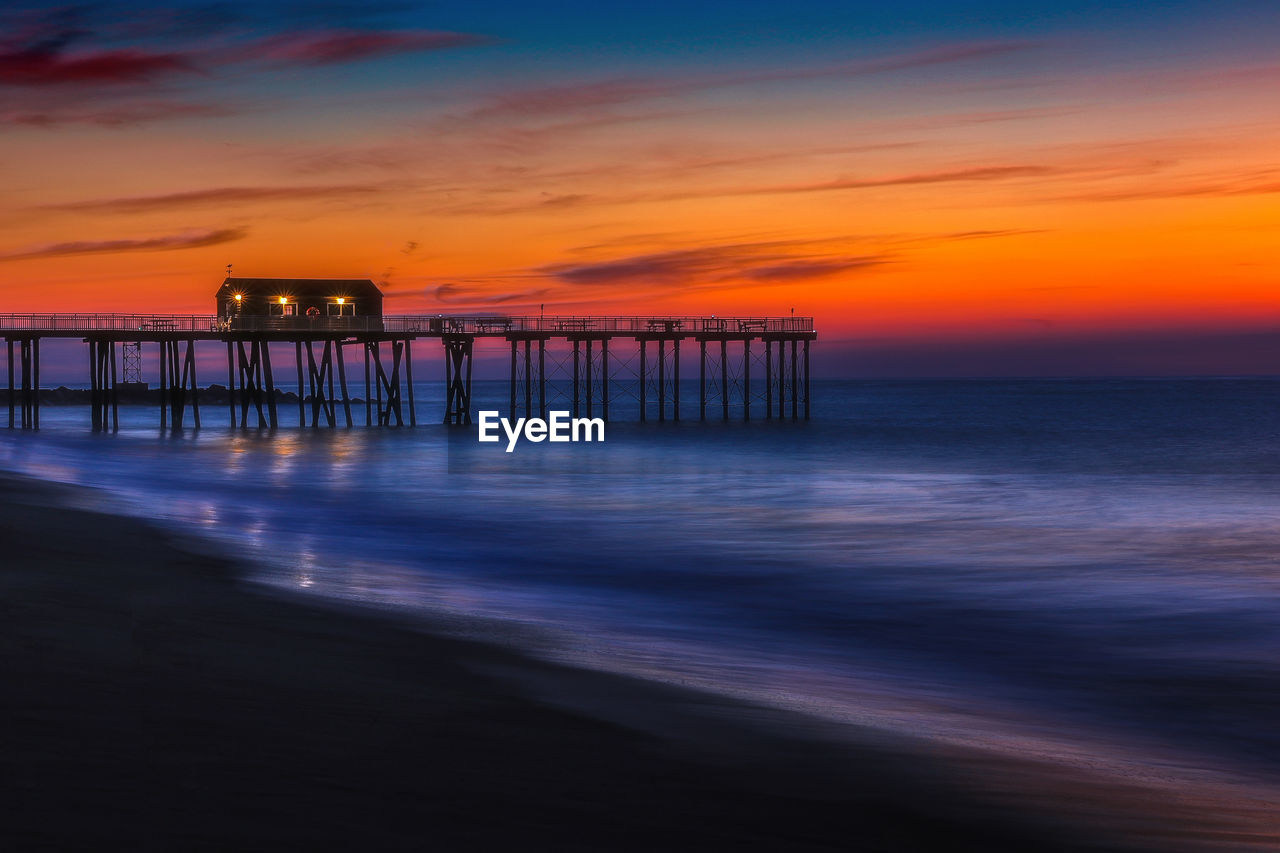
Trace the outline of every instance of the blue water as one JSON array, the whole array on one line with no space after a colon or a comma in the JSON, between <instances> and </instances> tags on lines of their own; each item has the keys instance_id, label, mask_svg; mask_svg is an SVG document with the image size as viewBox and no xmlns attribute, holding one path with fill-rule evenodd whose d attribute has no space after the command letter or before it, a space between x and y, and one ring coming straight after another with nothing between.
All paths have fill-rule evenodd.
<instances>
[{"instance_id":1,"label":"blue water","mask_svg":"<svg viewBox=\"0 0 1280 853\"><path fill-rule=\"evenodd\" d=\"M511 455L440 426L439 387L419 386L417 430L229 431L224 410L205 408L205 430L161 435L155 410L128 410L120 434L91 434L84 408L43 408L40 433L0 432L0 466L106 490L99 507L133 512L204 532L226 549L261 560L256 579L305 594L359 599L413 614L445 614L456 629L507 638L549 657L712 689L880 729L1153 777L1280 781L1280 380L815 382L812 422L610 423L604 445L522 445ZM505 383L479 383L479 407L504 407Z\"/></svg>"}]
</instances>

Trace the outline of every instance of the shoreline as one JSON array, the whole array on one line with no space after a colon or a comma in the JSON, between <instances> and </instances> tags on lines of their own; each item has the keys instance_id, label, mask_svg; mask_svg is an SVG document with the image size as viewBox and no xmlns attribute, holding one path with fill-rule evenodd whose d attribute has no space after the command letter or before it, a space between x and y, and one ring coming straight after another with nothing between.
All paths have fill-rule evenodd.
<instances>
[{"instance_id":1,"label":"shoreline","mask_svg":"<svg viewBox=\"0 0 1280 853\"><path fill-rule=\"evenodd\" d=\"M830 738L816 721L706 693L538 660L497 645L416 630L377 608L303 599L241 580L243 570L225 558L200 554L200 543L140 520L67 507L75 488L0 474L0 535L10 557L1 570L11 651L2 654L12 687L4 736L6 831L21 847L145 839L165 847L365 846L382 849L441 843L447 847L511 846L564 849L743 848L914 850L1198 849L1197 837L1154 820L1162 808L1149 792L1046 776L1054 768L899 742L843 726ZM1275 843L1275 837L1243 835L1225 819L1198 843L1217 848ZM990 795L992 780L1026 787L1018 804ZM1127 796L1129 808L1103 799Z\"/></svg>"}]
</instances>

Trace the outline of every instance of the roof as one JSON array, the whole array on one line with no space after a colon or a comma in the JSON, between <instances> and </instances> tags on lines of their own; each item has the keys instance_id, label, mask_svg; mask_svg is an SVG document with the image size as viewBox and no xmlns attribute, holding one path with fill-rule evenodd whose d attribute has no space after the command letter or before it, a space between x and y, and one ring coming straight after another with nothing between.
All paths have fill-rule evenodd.
<instances>
[{"instance_id":1,"label":"roof","mask_svg":"<svg viewBox=\"0 0 1280 853\"><path fill-rule=\"evenodd\" d=\"M298 292L335 292L340 291L349 296L382 296L381 292L371 279L304 279L282 278L255 278L229 277L224 280L222 287L247 291Z\"/></svg>"}]
</instances>

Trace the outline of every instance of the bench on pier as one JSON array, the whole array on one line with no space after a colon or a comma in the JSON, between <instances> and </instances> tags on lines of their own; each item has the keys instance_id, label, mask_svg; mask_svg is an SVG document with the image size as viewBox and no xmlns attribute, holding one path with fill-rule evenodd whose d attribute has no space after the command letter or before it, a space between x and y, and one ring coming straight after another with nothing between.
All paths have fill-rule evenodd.
<instances>
[{"instance_id":1,"label":"bench on pier","mask_svg":"<svg viewBox=\"0 0 1280 853\"><path fill-rule=\"evenodd\" d=\"M683 321L679 320L665 319L650 319L648 322L648 331L659 331L672 332L683 328Z\"/></svg>"},{"instance_id":2,"label":"bench on pier","mask_svg":"<svg viewBox=\"0 0 1280 853\"><path fill-rule=\"evenodd\" d=\"M702 319L702 331L722 332L726 330L726 320L718 318Z\"/></svg>"},{"instance_id":3,"label":"bench on pier","mask_svg":"<svg viewBox=\"0 0 1280 853\"><path fill-rule=\"evenodd\" d=\"M498 331L509 332L512 327L512 320L509 318L480 318L476 320L476 325L477 331L486 332Z\"/></svg>"},{"instance_id":4,"label":"bench on pier","mask_svg":"<svg viewBox=\"0 0 1280 853\"><path fill-rule=\"evenodd\" d=\"M744 319L738 321L738 329L741 332L756 331L767 331L767 320L761 319Z\"/></svg>"},{"instance_id":5,"label":"bench on pier","mask_svg":"<svg viewBox=\"0 0 1280 853\"><path fill-rule=\"evenodd\" d=\"M138 328L144 331L175 331L179 328L176 320L168 319L153 319L143 321Z\"/></svg>"},{"instance_id":6,"label":"bench on pier","mask_svg":"<svg viewBox=\"0 0 1280 853\"><path fill-rule=\"evenodd\" d=\"M590 320L583 318L570 318L557 321L555 326L556 330L565 331L587 331Z\"/></svg>"}]
</instances>

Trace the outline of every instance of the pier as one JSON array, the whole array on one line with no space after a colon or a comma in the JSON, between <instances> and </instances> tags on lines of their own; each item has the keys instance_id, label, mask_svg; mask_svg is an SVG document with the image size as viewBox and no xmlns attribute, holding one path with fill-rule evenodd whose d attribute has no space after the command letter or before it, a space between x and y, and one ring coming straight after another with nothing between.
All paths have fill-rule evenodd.
<instances>
[{"instance_id":1,"label":"pier","mask_svg":"<svg viewBox=\"0 0 1280 853\"><path fill-rule=\"evenodd\" d=\"M80 339L88 346L90 424L94 430L118 429L121 388L134 379L141 359L158 358L161 428L199 427L201 416L196 354L200 348L225 348L228 411L232 427L278 428L280 401L271 360L294 359L299 424L313 427L416 426L412 369L413 346L435 343L444 362L445 403L441 422L458 425L472 423L472 359L479 339L500 339L510 349L509 415L544 417L553 403L577 416L647 420L731 417L798 420L810 418L809 346L817 337L811 317L629 316L378 316L340 313L346 303L340 298L332 303L339 311L322 316L314 307L299 314L0 314L0 334L6 342L8 427L34 429L40 426L40 344L45 338ZM698 383L698 412L682 410L681 383ZM352 396L352 384L364 392L358 399Z\"/></svg>"}]
</instances>

